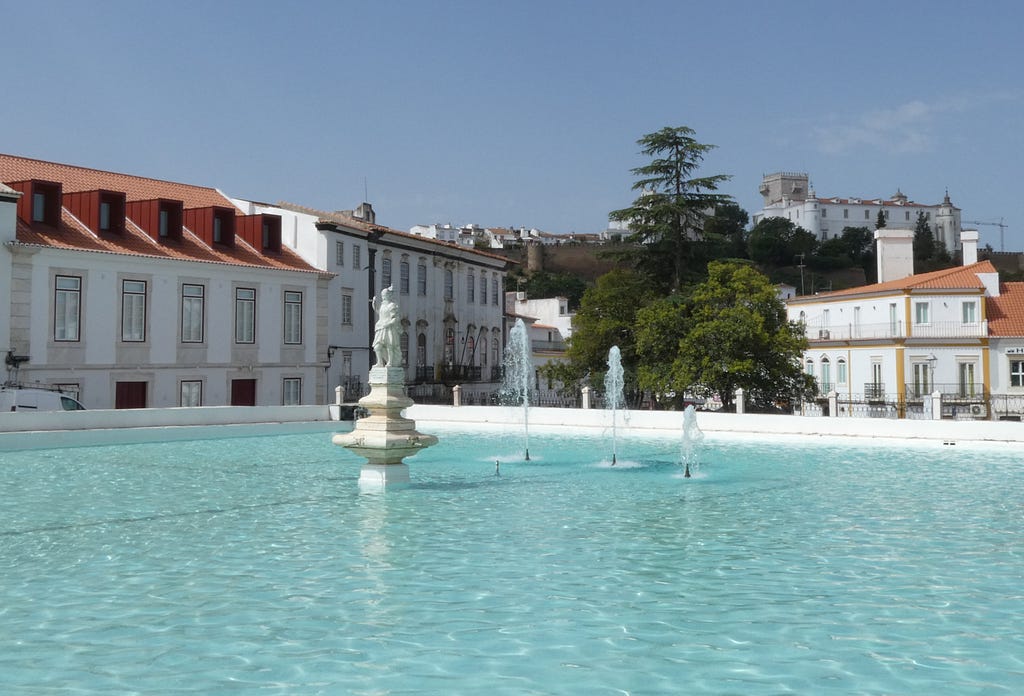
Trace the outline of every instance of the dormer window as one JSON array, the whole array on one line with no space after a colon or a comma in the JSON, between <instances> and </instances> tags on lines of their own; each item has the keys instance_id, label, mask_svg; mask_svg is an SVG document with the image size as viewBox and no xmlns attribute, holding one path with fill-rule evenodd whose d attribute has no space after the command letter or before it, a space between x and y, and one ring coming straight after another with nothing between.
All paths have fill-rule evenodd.
<instances>
[{"instance_id":1,"label":"dormer window","mask_svg":"<svg viewBox=\"0 0 1024 696\"><path fill-rule=\"evenodd\" d=\"M61 183L37 180L31 180L12 183L10 187L23 194L18 203L18 216L31 225L56 227L60 224L61 208L61 195L62 187Z\"/></svg>"},{"instance_id":2,"label":"dormer window","mask_svg":"<svg viewBox=\"0 0 1024 696\"><path fill-rule=\"evenodd\" d=\"M177 241L182 238L183 212L183 205L181 201L169 199L151 199L142 201L132 201L125 204L127 218L131 220L151 238L161 243Z\"/></svg>"},{"instance_id":3,"label":"dormer window","mask_svg":"<svg viewBox=\"0 0 1024 696\"><path fill-rule=\"evenodd\" d=\"M124 230L125 213L126 209L125 193L98 189L68 193L63 194L63 206L75 217L91 230L99 233L120 235Z\"/></svg>"},{"instance_id":4,"label":"dormer window","mask_svg":"<svg viewBox=\"0 0 1024 696\"><path fill-rule=\"evenodd\" d=\"M235 216L236 232L250 245L259 251L275 253L281 251L281 216L261 213L253 215Z\"/></svg>"},{"instance_id":5,"label":"dormer window","mask_svg":"<svg viewBox=\"0 0 1024 696\"><path fill-rule=\"evenodd\" d=\"M192 208L184 211L184 222L186 227L210 246L235 247L235 209L224 206L211 206L202 208Z\"/></svg>"},{"instance_id":6,"label":"dormer window","mask_svg":"<svg viewBox=\"0 0 1024 696\"><path fill-rule=\"evenodd\" d=\"M35 182L33 189L33 222L55 227L59 225L61 202L61 185L56 183L42 182Z\"/></svg>"}]
</instances>

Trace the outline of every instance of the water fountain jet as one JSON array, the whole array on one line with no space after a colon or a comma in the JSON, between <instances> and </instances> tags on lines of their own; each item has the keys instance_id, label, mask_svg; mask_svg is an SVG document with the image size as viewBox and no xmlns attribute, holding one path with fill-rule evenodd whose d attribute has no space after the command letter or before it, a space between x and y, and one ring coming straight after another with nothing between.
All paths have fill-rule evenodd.
<instances>
[{"instance_id":1,"label":"water fountain jet","mask_svg":"<svg viewBox=\"0 0 1024 696\"><path fill-rule=\"evenodd\" d=\"M525 323L520 317L509 332L509 338L504 357L504 372L502 392L502 401L509 405L522 405L523 411L525 460L529 462L529 400L530 384L533 377L532 351Z\"/></svg>"},{"instance_id":2,"label":"water fountain jet","mask_svg":"<svg viewBox=\"0 0 1024 696\"><path fill-rule=\"evenodd\" d=\"M696 454L697 448L703 441L704 435L697 423L694 406L691 404L686 407L683 413L683 420L681 444L681 462L684 467L684 477L691 478L691 464L697 465Z\"/></svg>"},{"instance_id":3,"label":"water fountain jet","mask_svg":"<svg viewBox=\"0 0 1024 696\"><path fill-rule=\"evenodd\" d=\"M624 381L620 350L618 346L614 346L609 350L608 361L608 370L605 376L605 406L612 411L612 442L613 448L612 465L616 465L617 452L616 416L618 409L622 407L624 400Z\"/></svg>"}]
</instances>

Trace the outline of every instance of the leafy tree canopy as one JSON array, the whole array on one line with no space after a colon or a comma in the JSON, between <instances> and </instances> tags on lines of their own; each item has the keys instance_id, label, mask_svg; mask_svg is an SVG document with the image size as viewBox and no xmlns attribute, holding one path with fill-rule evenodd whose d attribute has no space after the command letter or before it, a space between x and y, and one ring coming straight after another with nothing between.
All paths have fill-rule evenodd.
<instances>
[{"instance_id":1,"label":"leafy tree canopy","mask_svg":"<svg viewBox=\"0 0 1024 696\"><path fill-rule=\"evenodd\" d=\"M673 391L678 394L690 391L705 396L718 395L726 406L732 403L736 388L744 387L752 404L767 406L811 393L814 381L801 370L800 358L807 345L802 329L786 319L784 306L768 278L747 264L715 261L708 265L708 280L695 287L689 297L679 302L662 301L651 304L638 314L637 350L640 359L639 374L641 386L662 393Z\"/></svg>"},{"instance_id":2,"label":"leafy tree canopy","mask_svg":"<svg viewBox=\"0 0 1024 696\"><path fill-rule=\"evenodd\" d=\"M579 306L582 297L587 287L586 282L578 276L562 273L557 273L545 271L538 271L519 275L509 273L508 289L524 290L529 298L550 298L559 296L568 298L569 307L574 309Z\"/></svg>"},{"instance_id":3,"label":"leafy tree canopy","mask_svg":"<svg viewBox=\"0 0 1024 696\"><path fill-rule=\"evenodd\" d=\"M677 289L694 273L695 250L706 238L702 231L706 217L720 203L729 202L728 196L715 193L719 185L730 178L725 175L695 176L705 156L715 146L698 142L692 129L682 126L663 128L638 140L643 155L651 157L651 163L632 169L637 178L632 187L639 195L629 207L614 211L609 215L612 220L627 222L631 231L630 240L640 244L632 260L637 266L666 288Z\"/></svg>"},{"instance_id":4,"label":"leafy tree canopy","mask_svg":"<svg viewBox=\"0 0 1024 696\"><path fill-rule=\"evenodd\" d=\"M768 217L760 220L749 233L747 246L750 259L760 264L776 266L788 266L798 264L798 257L802 254L808 260L817 249L817 241L813 234L787 219L776 217Z\"/></svg>"},{"instance_id":5,"label":"leafy tree canopy","mask_svg":"<svg viewBox=\"0 0 1024 696\"><path fill-rule=\"evenodd\" d=\"M574 326L567 353L572 365L571 373L558 375L563 381L582 378L586 373L601 374L607 369L608 350L613 346L619 346L624 369L635 372L636 364L635 336L636 312L655 298L655 293L647 279L641 274L629 269L616 269L600 277L595 286L585 291L574 320Z\"/></svg>"}]
</instances>

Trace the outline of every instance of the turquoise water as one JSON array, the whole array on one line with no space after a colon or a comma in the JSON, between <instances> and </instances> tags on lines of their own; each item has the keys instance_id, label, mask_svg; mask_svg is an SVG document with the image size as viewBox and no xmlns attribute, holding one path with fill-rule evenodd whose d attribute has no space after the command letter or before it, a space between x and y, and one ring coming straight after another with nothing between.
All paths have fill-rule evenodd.
<instances>
[{"instance_id":1,"label":"turquoise water","mask_svg":"<svg viewBox=\"0 0 1024 696\"><path fill-rule=\"evenodd\" d=\"M327 433L0 453L0 692L7 694L689 694L1011 694L1024 692L1024 478L1021 453L845 444L830 447L705 441L696 477L684 480L677 465L678 443L619 438L615 468L607 441L530 433L531 462L519 461L519 437L437 432L443 442L411 459L412 486L376 494L359 493L357 459L329 442Z\"/></svg>"}]
</instances>

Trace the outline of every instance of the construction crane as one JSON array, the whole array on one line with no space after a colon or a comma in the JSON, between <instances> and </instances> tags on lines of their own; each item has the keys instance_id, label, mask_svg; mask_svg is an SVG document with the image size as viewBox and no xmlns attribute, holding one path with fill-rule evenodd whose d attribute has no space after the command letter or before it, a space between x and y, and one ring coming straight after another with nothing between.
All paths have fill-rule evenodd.
<instances>
[{"instance_id":1,"label":"construction crane","mask_svg":"<svg viewBox=\"0 0 1024 696\"><path fill-rule=\"evenodd\" d=\"M995 226L1000 228L1000 252L1005 251L1004 244L1004 233L1007 226L1004 222L1004 218L1001 217L998 222L994 221L973 221L969 220L965 221L961 220L961 228L964 224L973 225Z\"/></svg>"}]
</instances>

